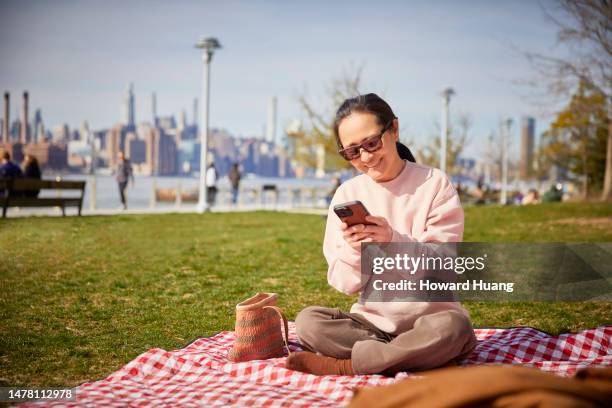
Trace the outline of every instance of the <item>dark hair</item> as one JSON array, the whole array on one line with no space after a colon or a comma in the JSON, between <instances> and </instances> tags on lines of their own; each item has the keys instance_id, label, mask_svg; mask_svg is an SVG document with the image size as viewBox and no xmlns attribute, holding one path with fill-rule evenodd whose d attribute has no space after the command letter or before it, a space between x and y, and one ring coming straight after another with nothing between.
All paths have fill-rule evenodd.
<instances>
[{"instance_id":1,"label":"dark hair","mask_svg":"<svg viewBox=\"0 0 612 408\"><path fill-rule=\"evenodd\" d=\"M5 160L9 161L11 157L9 152L8 151L4 151L2 155L2 158Z\"/></svg>"},{"instance_id":2,"label":"dark hair","mask_svg":"<svg viewBox=\"0 0 612 408\"><path fill-rule=\"evenodd\" d=\"M339 150L343 148L339 137L338 130L340 122L354 112L367 113L375 115L379 124L385 126L397 118L388 103L374 93L370 93L351 98L345 100L337 110L334 125L334 133ZM412 162L416 161L409 148L400 142L396 142L396 148L400 158Z\"/></svg>"}]
</instances>

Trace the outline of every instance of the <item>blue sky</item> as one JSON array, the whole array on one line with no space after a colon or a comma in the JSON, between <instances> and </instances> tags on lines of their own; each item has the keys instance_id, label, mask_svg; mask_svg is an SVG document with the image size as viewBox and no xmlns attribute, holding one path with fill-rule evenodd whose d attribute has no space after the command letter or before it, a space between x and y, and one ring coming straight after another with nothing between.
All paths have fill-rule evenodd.
<instances>
[{"instance_id":1,"label":"blue sky","mask_svg":"<svg viewBox=\"0 0 612 408\"><path fill-rule=\"evenodd\" d=\"M94 129L106 128L120 120L120 101L130 80L135 84L137 121L151 120L150 94L156 90L159 115L177 114L184 108L191 121L193 98L199 96L201 85L201 56L193 46L200 36L217 36L224 47L213 58L210 119L212 127L221 127L236 135L260 135L266 121L268 98L277 96L280 128L302 115L295 97L304 91L322 111L334 112L325 95L331 79L363 64L363 91L380 93L391 105L399 116L404 136L422 143L434 133L434 121L440 117L440 91L450 84L457 92L451 103L451 115L467 112L473 117L473 140L467 152L477 155L501 116L518 119L525 114L537 116L537 133L541 132L550 118L539 116L539 109L523 96L528 92L511 81L530 78L533 74L524 58L509 47L509 43L528 50L554 54L562 51L555 48L555 27L545 18L537 1L325 1L214 1L22 1L0 0L0 89L11 91L11 117L18 117L23 89L30 91L30 111L41 107L46 127L66 122L73 128L86 119ZM518 130L515 125L515 146L518 146Z\"/></svg>"}]
</instances>

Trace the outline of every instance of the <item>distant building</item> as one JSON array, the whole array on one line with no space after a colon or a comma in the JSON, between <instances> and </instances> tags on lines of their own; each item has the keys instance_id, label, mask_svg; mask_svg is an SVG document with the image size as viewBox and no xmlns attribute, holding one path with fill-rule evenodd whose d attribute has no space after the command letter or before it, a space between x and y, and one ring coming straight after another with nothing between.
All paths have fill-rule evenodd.
<instances>
[{"instance_id":1,"label":"distant building","mask_svg":"<svg viewBox=\"0 0 612 408\"><path fill-rule=\"evenodd\" d=\"M31 142L30 137L31 136L29 120L29 95L27 91L23 91L23 96L22 109L20 135L19 139L22 144L26 144Z\"/></svg>"},{"instance_id":2,"label":"distant building","mask_svg":"<svg viewBox=\"0 0 612 408\"><path fill-rule=\"evenodd\" d=\"M11 125L11 129L9 133L9 137L8 141L11 142L19 142L19 140L21 132L21 128L22 124L20 120L17 119L13 121Z\"/></svg>"},{"instance_id":3,"label":"distant building","mask_svg":"<svg viewBox=\"0 0 612 408\"><path fill-rule=\"evenodd\" d=\"M132 164L140 165L146 162L146 144L144 140L137 138L135 133L129 133L126 140L126 147L125 151L126 155L130 160Z\"/></svg>"},{"instance_id":4,"label":"distant building","mask_svg":"<svg viewBox=\"0 0 612 408\"><path fill-rule=\"evenodd\" d=\"M108 167L112 169L116 167L118 159L118 155L119 151L123 151L123 141L125 130L124 132L125 127L120 124L117 124L107 131L105 143L107 160L108 160Z\"/></svg>"},{"instance_id":5,"label":"distant building","mask_svg":"<svg viewBox=\"0 0 612 408\"><path fill-rule=\"evenodd\" d=\"M94 143L96 143L96 148L101 151L106 149L106 138L108 131L107 129L102 129L104 130L92 131Z\"/></svg>"},{"instance_id":6,"label":"distant building","mask_svg":"<svg viewBox=\"0 0 612 408\"><path fill-rule=\"evenodd\" d=\"M88 122L87 121L83 121L79 130L80 141L81 140L82 140L86 142L90 142L91 140L91 134Z\"/></svg>"},{"instance_id":7,"label":"distant building","mask_svg":"<svg viewBox=\"0 0 612 408\"><path fill-rule=\"evenodd\" d=\"M177 152L175 139L172 137L161 133L158 140L159 152L159 159L157 173L159 175L175 175L177 172L176 160L177 156Z\"/></svg>"},{"instance_id":8,"label":"distant building","mask_svg":"<svg viewBox=\"0 0 612 408\"><path fill-rule=\"evenodd\" d=\"M68 161L67 146L60 144L52 144L45 141L39 143L26 145L25 152L26 153L36 157L41 167L49 169L60 170L66 169L68 166Z\"/></svg>"},{"instance_id":9,"label":"distant building","mask_svg":"<svg viewBox=\"0 0 612 408\"><path fill-rule=\"evenodd\" d=\"M182 140L177 147L177 171L181 174L190 174L195 171L200 171L201 143L195 140Z\"/></svg>"},{"instance_id":10,"label":"distant building","mask_svg":"<svg viewBox=\"0 0 612 408\"><path fill-rule=\"evenodd\" d=\"M187 117L186 112L184 109L180 112L179 119L179 124L178 129L182 131L184 129L187 127Z\"/></svg>"},{"instance_id":11,"label":"distant building","mask_svg":"<svg viewBox=\"0 0 612 408\"><path fill-rule=\"evenodd\" d=\"M84 140L73 140L68 143L67 147L68 155L68 165L72 167L78 167L83 168L89 165L91 158L91 145Z\"/></svg>"},{"instance_id":12,"label":"distant building","mask_svg":"<svg viewBox=\"0 0 612 408\"><path fill-rule=\"evenodd\" d=\"M145 167L142 171L150 175L157 175L158 162L158 148L158 140L160 133L159 129L155 128L149 128L143 131L145 132L144 136L146 152Z\"/></svg>"},{"instance_id":13,"label":"distant building","mask_svg":"<svg viewBox=\"0 0 612 408\"><path fill-rule=\"evenodd\" d=\"M53 127L51 131L52 135L52 141L55 143L65 142L67 143L70 139L70 130L68 125L64 123L65 124L58 125Z\"/></svg>"},{"instance_id":14,"label":"distant building","mask_svg":"<svg viewBox=\"0 0 612 408\"><path fill-rule=\"evenodd\" d=\"M157 128L153 128L148 130L145 136L146 155L145 166L149 170L149 174L154 175L175 175L177 170L176 165L177 151L175 142L173 137L164 134L162 130Z\"/></svg>"},{"instance_id":15,"label":"distant building","mask_svg":"<svg viewBox=\"0 0 612 408\"><path fill-rule=\"evenodd\" d=\"M5 91L4 96L4 113L2 125L2 137L1 141L4 143L10 143L10 128L9 130L10 122L10 93Z\"/></svg>"},{"instance_id":16,"label":"distant building","mask_svg":"<svg viewBox=\"0 0 612 408\"><path fill-rule=\"evenodd\" d=\"M174 116L169 116L159 117L158 115L157 120L157 127L158 127L166 131L177 128L176 123Z\"/></svg>"},{"instance_id":17,"label":"distant building","mask_svg":"<svg viewBox=\"0 0 612 408\"><path fill-rule=\"evenodd\" d=\"M81 134L79 130L77 129L73 129L70 134L70 141L81 141Z\"/></svg>"},{"instance_id":18,"label":"distant building","mask_svg":"<svg viewBox=\"0 0 612 408\"><path fill-rule=\"evenodd\" d=\"M522 180L529 180L533 175L534 151L535 127L535 119L531 117L523 117L521 123L521 142L519 166L519 178Z\"/></svg>"},{"instance_id":19,"label":"distant building","mask_svg":"<svg viewBox=\"0 0 612 408\"><path fill-rule=\"evenodd\" d=\"M131 130L135 130L135 98L133 90L133 83L130 84L124 96L122 105L121 116L121 124L127 127Z\"/></svg>"},{"instance_id":20,"label":"distant building","mask_svg":"<svg viewBox=\"0 0 612 408\"><path fill-rule=\"evenodd\" d=\"M153 92L151 98L152 122L153 126L157 126L157 101L156 94L157 93Z\"/></svg>"},{"instance_id":21,"label":"distant building","mask_svg":"<svg viewBox=\"0 0 612 408\"><path fill-rule=\"evenodd\" d=\"M24 145L18 142L12 142L8 143L0 144L0 156L6 151L9 153L13 162L19 163L23 160L24 156Z\"/></svg>"},{"instance_id":22,"label":"distant building","mask_svg":"<svg viewBox=\"0 0 612 408\"><path fill-rule=\"evenodd\" d=\"M34 119L32 127L33 131L33 142L35 143L42 142L45 135L44 126L43 122L41 109L37 109L34 115Z\"/></svg>"}]
</instances>

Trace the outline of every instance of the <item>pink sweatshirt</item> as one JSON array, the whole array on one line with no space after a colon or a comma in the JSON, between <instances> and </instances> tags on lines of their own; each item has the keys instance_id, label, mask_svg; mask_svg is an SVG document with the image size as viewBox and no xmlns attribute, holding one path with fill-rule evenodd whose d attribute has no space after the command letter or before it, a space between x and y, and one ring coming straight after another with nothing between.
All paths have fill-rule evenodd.
<instances>
[{"instance_id":1,"label":"pink sweatshirt","mask_svg":"<svg viewBox=\"0 0 612 408\"><path fill-rule=\"evenodd\" d=\"M341 221L333 211L333 206L347 201L360 200L372 215L384 217L393 229L393 242L460 242L463 236L464 222L463 210L457 193L445 174L438 169L406 161L405 169L392 181L377 183L366 175L360 175L343 183L337 190L332 200L329 210L323 247L323 252L329 264L328 281L331 286L346 294L358 293L366 282L361 282L360 262L361 252L354 249L344 240L340 226ZM463 313L469 318L468 312L457 302L368 302L364 304L354 303L350 312L360 314L380 329L391 334L397 334L411 329L416 319L420 316L434 313L444 310L457 310Z\"/></svg>"}]
</instances>

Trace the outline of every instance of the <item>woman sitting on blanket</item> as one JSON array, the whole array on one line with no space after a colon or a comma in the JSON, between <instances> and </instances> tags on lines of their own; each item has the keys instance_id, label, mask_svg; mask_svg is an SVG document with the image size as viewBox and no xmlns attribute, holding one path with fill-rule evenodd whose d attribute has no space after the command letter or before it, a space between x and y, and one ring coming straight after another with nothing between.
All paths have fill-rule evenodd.
<instances>
[{"instance_id":1,"label":"woman sitting on blanket","mask_svg":"<svg viewBox=\"0 0 612 408\"><path fill-rule=\"evenodd\" d=\"M346 100L336 112L335 133L341 155L363 174L344 183L337 190L330 204L323 247L323 251L329 265L327 277L330 285L345 294L355 294L363 288L360 271L361 242L458 242L463 239L464 215L457 193L445 174L437 169L415 163L409 149L399 142L399 123L390 106L376 94L367 94ZM307 351L292 354L287 361L286 368L319 375L344 375L381 373L390 375L407 370L425 370L453 363L455 359L467 356L475 348L476 340L467 311L457 302L366 302L353 304L350 314L336 309L314 306L301 310L296 319L297 333L302 345ZM349 227L338 218L332 210L334 205L359 199L371 213L366 219L375 225L357 225Z\"/></svg>"}]
</instances>

